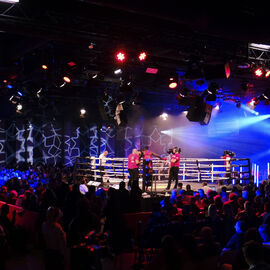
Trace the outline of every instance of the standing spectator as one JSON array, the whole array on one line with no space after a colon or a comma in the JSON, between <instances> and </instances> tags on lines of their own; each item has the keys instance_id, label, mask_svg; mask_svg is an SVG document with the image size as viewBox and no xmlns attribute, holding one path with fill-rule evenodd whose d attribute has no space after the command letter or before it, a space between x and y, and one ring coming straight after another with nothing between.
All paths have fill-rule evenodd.
<instances>
[{"instance_id":1,"label":"standing spectator","mask_svg":"<svg viewBox=\"0 0 270 270\"><path fill-rule=\"evenodd\" d=\"M125 186L125 182L123 181L121 181L119 185L118 195L119 197L120 212L123 213L129 212L128 211L130 206L129 203L129 192L126 188Z\"/></svg>"}]
</instances>

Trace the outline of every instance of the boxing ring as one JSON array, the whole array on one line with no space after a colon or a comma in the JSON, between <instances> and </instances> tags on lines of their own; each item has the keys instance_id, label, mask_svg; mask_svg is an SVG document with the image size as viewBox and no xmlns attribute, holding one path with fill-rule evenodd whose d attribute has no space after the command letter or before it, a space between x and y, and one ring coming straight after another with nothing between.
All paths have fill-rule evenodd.
<instances>
[{"instance_id":1,"label":"boxing ring","mask_svg":"<svg viewBox=\"0 0 270 270\"><path fill-rule=\"evenodd\" d=\"M225 164L225 160L221 158L219 159L195 158L181 158L178 177L179 177L179 182L188 183L194 186L201 186L201 182L207 182L209 186L214 186L221 180L226 181L231 179L232 185L238 179L243 184L247 184L252 178L251 172L250 159L240 158L231 158L231 160ZM104 170L100 168L100 159L95 157L77 157L74 165L73 178L74 183L81 183L83 179L85 180L88 185L92 185L99 186L101 183L101 178L103 178L103 182L107 187L111 186L117 188L120 182L123 181L128 182L129 178L128 167L128 158L106 158L106 163L101 165L104 165ZM148 187L148 193L154 195L160 192L164 192L168 182L169 174L169 160L162 160L154 157L153 162L153 170L151 186ZM141 164L139 167L139 186L142 187L142 181L143 169Z\"/></svg>"}]
</instances>

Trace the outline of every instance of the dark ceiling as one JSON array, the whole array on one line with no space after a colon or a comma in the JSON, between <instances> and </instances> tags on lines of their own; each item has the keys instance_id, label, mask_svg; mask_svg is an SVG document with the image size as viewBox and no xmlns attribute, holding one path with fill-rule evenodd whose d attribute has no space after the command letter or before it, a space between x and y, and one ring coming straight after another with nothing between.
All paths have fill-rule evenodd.
<instances>
[{"instance_id":1,"label":"dark ceiling","mask_svg":"<svg viewBox=\"0 0 270 270\"><path fill-rule=\"evenodd\" d=\"M69 104L70 100L87 100L95 103L95 98L105 89L116 93L120 83L118 78L114 76L113 71L116 67L114 54L119 48L127 51L130 60L123 67L125 71L127 78L132 80L133 87L143 92L144 96L150 94L174 98L175 93L168 89L168 79L171 74L185 72L194 59L199 63L212 66L229 62L231 69L231 77L236 83L234 88L225 88L222 95L240 98L256 94L256 90L247 92L240 87L243 83L250 81L256 86L259 92L268 87L268 80L257 81L249 70L243 70L236 68L240 64L248 61L248 42L270 44L270 37L268 33L269 25L266 9L263 5L250 4L246 2L242 4L226 2L190 1L149 1L99 1L83 0L79 1L49 0L38 1L34 0L22 0L19 5L0 4L0 81L6 80L14 85L14 89L25 89L30 92L42 88L46 89L47 95L57 103ZM64 73L72 77L72 86L66 87L64 93L62 88L55 87L55 80ZM146 50L149 55L146 63L138 63L136 57L139 50ZM150 75L145 73L146 67L155 67L159 69L158 75ZM2 83L1 88L1 95L7 98L11 95ZM49 68L45 75L40 66L46 62ZM73 60L77 65L71 68L66 64ZM91 78L96 72L100 75L95 81ZM93 49L87 48L92 42L94 45Z\"/></svg>"}]
</instances>

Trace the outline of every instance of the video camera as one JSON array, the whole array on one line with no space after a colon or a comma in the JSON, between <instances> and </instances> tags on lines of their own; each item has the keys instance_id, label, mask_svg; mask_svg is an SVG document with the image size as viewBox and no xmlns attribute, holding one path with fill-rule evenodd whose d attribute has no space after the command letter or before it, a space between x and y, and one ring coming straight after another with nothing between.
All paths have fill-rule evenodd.
<instances>
[{"instance_id":1,"label":"video camera","mask_svg":"<svg viewBox=\"0 0 270 270\"><path fill-rule=\"evenodd\" d=\"M224 156L228 155L232 158L233 157L235 157L235 153L229 150L224 150Z\"/></svg>"},{"instance_id":2,"label":"video camera","mask_svg":"<svg viewBox=\"0 0 270 270\"><path fill-rule=\"evenodd\" d=\"M177 152L180 153L181 152L181 148L177 147L173 147L175 148L171 148L167 150L168 155L169 154L172 154L173 153L173 149L177 149Z\"/></svg>"}]
</instances>

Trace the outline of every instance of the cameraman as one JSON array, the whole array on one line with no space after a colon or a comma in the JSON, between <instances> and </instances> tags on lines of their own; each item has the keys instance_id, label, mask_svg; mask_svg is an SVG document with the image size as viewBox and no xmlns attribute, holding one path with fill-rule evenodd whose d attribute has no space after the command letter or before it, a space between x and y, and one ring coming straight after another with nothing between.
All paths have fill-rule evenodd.
<instances>
[{"instance_id":1,"label":"cameraman","mask_svg":"<svg viewBox=\"0 0 270 270\"><path fill-rule=\"evenodd\" d=\"M180 156L179 152L181 151L178 147L174 147L172 151L172 156L170 158L170 163L169 178L168 185L166 189L167 190L171 189L170 188L171 182L173 180L175 180L174 190L175 188L176 190L178 183L178 176L179 170Z\"/></svg>"}]
</instances>

